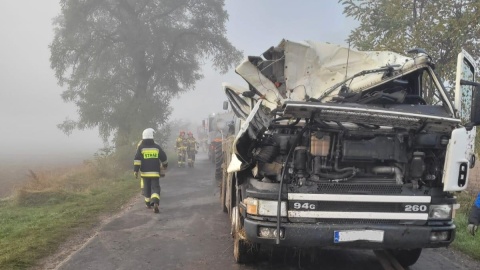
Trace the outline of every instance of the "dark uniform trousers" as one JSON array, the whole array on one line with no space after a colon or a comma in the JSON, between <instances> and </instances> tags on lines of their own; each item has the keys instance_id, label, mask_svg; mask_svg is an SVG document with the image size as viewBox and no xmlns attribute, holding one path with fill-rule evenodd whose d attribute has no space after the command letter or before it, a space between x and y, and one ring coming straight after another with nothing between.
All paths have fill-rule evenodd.
<instances>
[{"instance_id":1,"label":"dark uniform trousers","mask_svg":"<svg viewBox=\"0 0 480 270\"><path fill-rule=\"evenodd\" d=\"M158 177L143 177L143 194L145 198L146 203L150 203L151 205L156 204L154 203L159 204L161 187L160 189L160 178Z\"/></svg>"}]
</instances>

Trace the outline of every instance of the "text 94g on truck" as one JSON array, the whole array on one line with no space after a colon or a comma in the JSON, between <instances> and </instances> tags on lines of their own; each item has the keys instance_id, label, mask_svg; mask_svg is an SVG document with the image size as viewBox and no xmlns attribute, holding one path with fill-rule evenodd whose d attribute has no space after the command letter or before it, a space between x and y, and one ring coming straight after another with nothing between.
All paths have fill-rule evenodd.
<instances>
[{"instance_id":1,"label":"text 94g on truck","mask_svg":"<svg viewBox=\"0 0 480 270\"><path fill-rule=\"evenodd\" d=\"M234 256L237 262L246 261L262 248L276 245L295 248L359 248L388 250L404 266L413 265L420 255L422 249L448 246L455 238L454 217L456 202L453 192L464 190L468 182L469 171L475 164L474 148L475 126L480 124L479 84L475 83L475 65L473 60L464 50L458 55L457 76L452 93L448 93L437 76L431 58L421 48L409 51L409 57L386 51L367 52L353 50L332 44L311 42L295 42L284 40L276 47L271 47L260 57L249 57L235 69L248 83L248 88L224 84L224 90L240 125L232 144L223 149L225 160L221 194L222 207L230 214L234 241Z\"/></svg>"}]
</instances>

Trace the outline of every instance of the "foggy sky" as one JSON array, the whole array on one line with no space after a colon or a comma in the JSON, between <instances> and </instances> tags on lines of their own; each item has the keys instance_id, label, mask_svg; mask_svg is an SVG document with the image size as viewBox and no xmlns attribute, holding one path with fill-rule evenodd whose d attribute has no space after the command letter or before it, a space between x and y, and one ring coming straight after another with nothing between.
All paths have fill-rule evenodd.
<instances>
[{"instance_id":1,"label":"foggy sky","mask_svg":"<svg viewBox=\"0 0 480 270\"><path fill-rule=\"evenodd\" d=\"M300 1L276 0L226 0L226 8L229 14L229 20L227 24L227 35L231 43L244 53L244 57L251 55L260 55L270 47L278 45L283 38L296 41L309 40L327 42L346 45L345 41L351 31L357 24L353 19L344 17L342 6L335 1L304 0ZM220 75L213 70L206 64L204 70L205 78L197 83L195 91L186 93L172 103L174 109L173 118L189 118L195 123L200 123L208 114L222 112L222 103L226 98L222 90L221 83L227 82L247 87L246 82L231 69L226 75ZM188 103L188 107L182 105Z\"/></svg>"},{"instance_id":2,"label":"foggy sky","mask_svg":"<svg viewBox=\"0 0 480 270\"><path fill-rule=\"evenodd\" d=\"M77 119L76 108L73 103L64 103L59 96L65 88L58 86L49 62L50 52L48 46L53 38L52 20L60 11L59 1L17 0L1 0L0 5L0 84L0 121L1 125L0 142L0 162L6 162L17 157L48 160L58 156L65 160L80 160L89 156L103 145L96 130L76 131L68 137L55 126L66 118ZM304 0L300 1L278 0L226 0L226 8L230 17L227 26L227 35L230 41L246 55L259 55L272 45L277 45L282 38L299 41L304 40L313 40L344 44L349 33L356 24L353 19L346 19L342 13L342 6L335 1ZM231 70L225 76L213 71L206 60L204 71L205 78L197 84L195 91L186 93L172 103L174 110L170 119L188 119L194 123L198 123L210 113L221 111L222 103L225 99L220 85L223 81L246 86L243 80Z\"/></svg>"}]
</instances>

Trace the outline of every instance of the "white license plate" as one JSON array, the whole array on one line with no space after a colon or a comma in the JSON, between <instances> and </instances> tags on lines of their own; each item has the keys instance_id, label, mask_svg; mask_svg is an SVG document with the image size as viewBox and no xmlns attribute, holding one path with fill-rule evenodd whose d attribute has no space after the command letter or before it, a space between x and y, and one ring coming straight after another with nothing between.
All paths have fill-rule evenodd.
<instances>
[{"instance_id":1,"label":"white license plate","mask_svg":"<svg viewBox=\"0 0 480 270\"><path fill-rule=\"evenodd\" d=\"M343 231L334 231L334 243L349 242L358 241L360 240L374 242L383 242L384 235L384 231L380 230L345 230Z\"/></svg>"}]
</instances>

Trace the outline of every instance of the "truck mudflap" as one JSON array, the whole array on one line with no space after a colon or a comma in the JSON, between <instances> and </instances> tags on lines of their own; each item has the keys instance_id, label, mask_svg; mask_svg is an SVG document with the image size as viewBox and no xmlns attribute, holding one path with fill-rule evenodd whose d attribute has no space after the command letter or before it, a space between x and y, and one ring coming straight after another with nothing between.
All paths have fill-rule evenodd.
<instances>
[{"instance_id":1,"label":"truck mudflap","mask_svg":"<svg viewBox=\"0 0 480 270\"><path fill-rule=\"evenodd\" d=\"M455 225L431 226L395 225L331 224L281 223L281 231L282 229L280 245L285 246L302 248L309 247L318 247L331 248L340 247L344 248L377 249L405 249L446 247L455 239ZM258 236L262 227L272 228L276 228L276 223L253 220L248 218L244 220L244 226L247 240L255 243L275 245L276 238L266 238ZM446 232L448 238L443 241L431 241L432 232Z\"/></svg>"}]
</instances>

